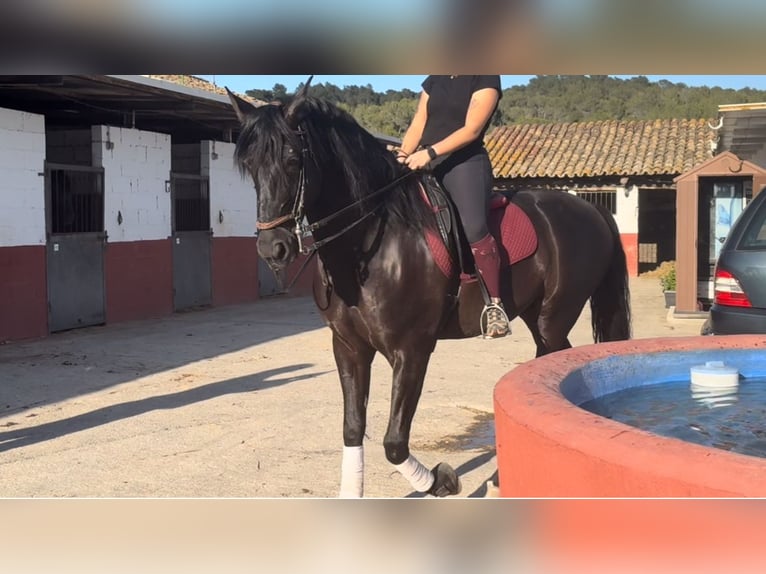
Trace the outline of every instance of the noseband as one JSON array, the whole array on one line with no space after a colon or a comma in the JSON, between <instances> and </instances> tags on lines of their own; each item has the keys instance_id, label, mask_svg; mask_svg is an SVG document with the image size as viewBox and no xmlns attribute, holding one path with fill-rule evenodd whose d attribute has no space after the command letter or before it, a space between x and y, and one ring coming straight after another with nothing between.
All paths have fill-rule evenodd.
<instances>
[{"instance_id":1,"label":"noseband","mask_svg":"<svg viewBox=\"0 0 766 574\"><path fill-rule=\"evenodd\" d=\"M309 246L303 245L303 237L310 234L324 227L328 224L353 208L390 190L414 172L408 171L381 188L316 222L305 225L305 204L306 172L305 167L307 158L314 159L305 139L306 132L299 127L296 133L300 138L302 147L301 152L302 159L294 204L291 213L285 214L267 222L257 221L255 226L259 230L270 230L281 226L291 221L295 221L294 233L297 239L299 250L302 254L309 254L333 240L341 236L371 216L377 210L370 210L338 232L315 242Z\"/></svg>"}]
</instances>

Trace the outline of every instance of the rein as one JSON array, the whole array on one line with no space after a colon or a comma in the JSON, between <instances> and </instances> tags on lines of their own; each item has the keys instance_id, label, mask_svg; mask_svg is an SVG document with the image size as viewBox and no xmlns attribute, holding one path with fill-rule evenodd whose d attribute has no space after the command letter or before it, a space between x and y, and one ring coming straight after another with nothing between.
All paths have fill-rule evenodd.
<instances>
[{"instance_id":1,"label":"rein","mask_svg":"<svg viewBox=\"0 0 766 574\"><path fill-rule=\"evenodd\" d=\"M289 292L307 267L311 260L316 255L319 248L342 235L366 219L376 211L368 212L358 219L338 232L321 240L315 241L311 246L304 246L302 242L302 233L320 228L347 210L360 204L365 200L374 197L387 191L414 172L410 171L399 177L390 183L372 193L368 196L351 204L313 224L306 226L296 223L295 231L301 253L308 255L301 266L284 291ZM268 223L269 227L258 227L262 229L271 229L285 222L295 218L295 214L286 214ZM274 224L277 220L281 223ZM301 221L296 218L296 222Z\"/></svg>"},{"instance_id":2,"label":"rein","mask_svg":"<svg viewBox=\"0 0 766 574\"><path fill-rule=\"evenodd\" d=\"M316 241L309 246L303 245L303 237L324 227L345 213L367 201L383 194L414 173L414 171L409 171L398 177L391 182L366 196L313 223L307 225L303 224L305 216L304 201L306 184L305 165L306 159L312 156L304 137L306 132L299 128L297 132L301 140L302 146L301 154L303 159L299 176L298 189L292 211L267 222L256 221L257 230L271 230L294 220L295 224L294 232L297 238L299 250L302 254L311 254L321 247L343 235L361 223L374 214L375 210L369 211L339 231L321 240Z\"/></svg>"},{"instance_id":3,"label":"rein","mask_svg":"<svg viewBox=\"0 0 766 574\"><path fill-rule=\"evenodd\" d=\"M323 227L349 210L388 191L415 172L411 171L398 177L386 185L364 197L346 206L324 218L312 224L305 226L301 226L304 232L313 232ZM336 233L312 244L311 249L316 249L339 237L365 220L376 212L373 210L366 213L356 220Z\"/></svg>"}]
</instances>

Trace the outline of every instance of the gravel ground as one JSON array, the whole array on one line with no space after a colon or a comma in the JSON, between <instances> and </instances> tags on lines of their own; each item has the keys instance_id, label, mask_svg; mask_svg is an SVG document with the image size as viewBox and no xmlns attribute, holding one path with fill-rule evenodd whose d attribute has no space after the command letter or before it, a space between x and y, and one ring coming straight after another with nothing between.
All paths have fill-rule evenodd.
<instances>
[{"instance_id":1,"label":"gravel ground","mask_svg":"<svg viewBox=\"0 0 766 574\"><path fill-rule=\"evenodd\" d=\"M341 394L332 357L330 335L309 298L282 298L252 304L177 314L164 319L82 329L51 336L43 340L0 345L0 497L333 497L337 495L342 441ZM463 484L462 496L477 497L486 495L486 483L496 476L492 414L492 388L503 374L534 357L534 346L526 326L516 319L511 337L490 341L478 339L440 342L433 356L412 431L411 450L428 467L445 460L458 470ZM386 462L382 444L389 408L390 368L381 357L374 361L366 446L365 496L372 497L414 497L405 480ZM634 338L698 335L702 319L669 319L657 279L641 277L631 281ZM570 336L574 345L592 344L588 314L586 310Z\"/></svg>"}]
</instances>

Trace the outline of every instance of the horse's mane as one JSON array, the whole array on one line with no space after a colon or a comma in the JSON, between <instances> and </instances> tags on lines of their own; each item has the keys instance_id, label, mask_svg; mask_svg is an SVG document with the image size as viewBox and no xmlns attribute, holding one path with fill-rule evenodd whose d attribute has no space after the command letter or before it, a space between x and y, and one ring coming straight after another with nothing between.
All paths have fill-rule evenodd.
<instances>
[{"instance_id":1,"label":"horse's mane","mask_svg":"<svg viewBox=\"0 0 766 574\"><path fill-rule=\"evenodd\" d=\"M302 124L310 149L318 166L336 165L342 172L351 201L364 198L403 175L405 170L379 140L359 125L349 113L326 101L313 98L305 98L300 101ZM256 109L245 122L235 150L235 159L242 173L248 172L248 163L259 162L271 165L273 176L286 179L287 174L279 164L283 146L287 143L299 150L302 145L298 134L287 124L282 105L266 105ZM383 204L391 219L418 229L428 225L434 218L422 200L414 176L405 179L380 199L370 200L368 208Z\"/></svg>"}]
</instances>

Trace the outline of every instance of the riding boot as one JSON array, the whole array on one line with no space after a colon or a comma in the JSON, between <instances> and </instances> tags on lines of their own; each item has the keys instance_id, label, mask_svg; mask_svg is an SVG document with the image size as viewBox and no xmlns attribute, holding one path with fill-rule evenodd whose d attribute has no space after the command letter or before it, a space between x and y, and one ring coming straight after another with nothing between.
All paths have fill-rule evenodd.
<instances>
[{"instance_id":1,"label":"riding boot","mask_svg":"<svg viewBox=\"0 0 766 574\"><path fill-rule=\"evenodd\" d=\"M492 338L503 337L510 333L510 327L508 318L504 310L500 297L500 258L495 239L491 234L487 234L484 238L470 245L477 269L485 284L491 300L489 305L484 307L481 320L482 330L486 338ZM486 317L486 327L483 325Z\"/></svg>"}]
</instances>

